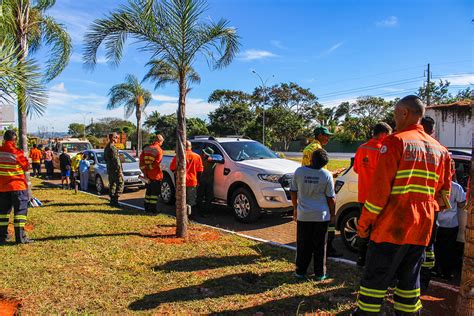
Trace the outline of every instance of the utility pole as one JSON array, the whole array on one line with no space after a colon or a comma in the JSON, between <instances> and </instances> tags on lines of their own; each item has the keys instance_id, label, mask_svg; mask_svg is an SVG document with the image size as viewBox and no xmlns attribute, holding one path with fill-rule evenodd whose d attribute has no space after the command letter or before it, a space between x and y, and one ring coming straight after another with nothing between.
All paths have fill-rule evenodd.
<instances>
[{"instance_id":1,"label":"utility pole","mask_svg":"<svg viewBox=\"0 0 474 316\"><path fill-rule=\"evenodd\" d=\"M268 99L268 93L267 89L266 84L270 78L274 78L274 75L272 75L265 80L258 74L256 70L252 70L252 73L256 75L260 80L262 85L261 85L264 91L264 99L262 107L262 117L263 115L262 124L262 144L265 145L265 105Z\"/></svg>"},{"instance_id":2,"label":"utility pole","mask_svg":"<svg viewBox=\"0 0 474 316\"><path fill-rule=\"evenodd\" d=\"M431 103L431 99L430 82L431 75L430 68L430 63L428 63L427 66L427 90L426 88L427 96L427 105L429 106Z\"/></svg>"}]
</instances>

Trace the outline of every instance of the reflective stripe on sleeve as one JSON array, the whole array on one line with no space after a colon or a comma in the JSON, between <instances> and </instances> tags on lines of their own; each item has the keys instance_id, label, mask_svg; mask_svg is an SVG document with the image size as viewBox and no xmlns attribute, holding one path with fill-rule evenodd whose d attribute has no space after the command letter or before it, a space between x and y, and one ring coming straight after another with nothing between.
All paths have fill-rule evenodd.
<instances>
[{"instance_id":1,"label":"reflective stripe on sleeve","mask_svg":"<svg viewBox=\"0 0 474 316\"><path fill-rule=\"evenodd\" d=\"M382 207L377 206L373 204L368 201L366 201L364 205L365 208L370 212L378 215L382 209Z\"/></svg>"},{"instance_id":2,"label":"reflective stripe on sleeve","mask_svg":"<svg viewBox=\"0 0 474 316\"><path fill-rule=\"evenodd\" d=\"M408 184L410 185L402 186L394 186L391 193L392 195L396 195L410 193L418 193L430 195L434 195L436 190L432 187L419 185L412 184Z\"/></svg>"},{"instance_id":3,"label":"reflective stripe on sleeve","mask_svg":"<svg viewBox=\"0 0 474 316\"><path fill-rule=\"evenodd\" d=\"M23 175L24 173L24 171L7 172L1 171L0 171L0 176L10 176Z\"/></svg>"},{"instance_id":4,"label":"reflective stripe on sleeve","mask_svg":"<svg viewBox=\"0 0 474 316\"><path fill-rule=\"evenodd\" d=\"M427 170L415 169L411 169L407 170L402 170L398 171L395 178L398 179L414 177L429 179L437 181L439 180L439 176L435 172L431 172Z\"/></svg>"}]
</instances>

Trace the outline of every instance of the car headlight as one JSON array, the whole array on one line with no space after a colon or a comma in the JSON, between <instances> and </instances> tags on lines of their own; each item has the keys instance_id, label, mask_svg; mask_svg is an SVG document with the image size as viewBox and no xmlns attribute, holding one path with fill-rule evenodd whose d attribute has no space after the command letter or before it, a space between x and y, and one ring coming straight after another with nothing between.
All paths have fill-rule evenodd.
<instances>
[{"instance_id":1,"label":"car headlight","mask_svg":"<svg viewBox=\"0 0 474 316\"><path fill-rule=\"evenodd\" d=\"M261 180L274 183L279 183L279 181L282 175L272 174L258 174L258 178Z\"/></svg>"}]
</instances>

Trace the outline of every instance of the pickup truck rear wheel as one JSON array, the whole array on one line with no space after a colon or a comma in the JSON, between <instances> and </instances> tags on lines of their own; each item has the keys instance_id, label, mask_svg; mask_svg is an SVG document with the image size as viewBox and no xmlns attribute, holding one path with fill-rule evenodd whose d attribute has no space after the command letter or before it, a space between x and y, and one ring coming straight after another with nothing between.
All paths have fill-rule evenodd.
<instances>
[{"instance_id":1,"label":"pickup truck rear wheel","mask_svg":"<svg viewBox=\"0 0 474 316\"><path fill-rule=\"evenodd\" d=\"M96 190L98 195L102 195L102 194L104 191L104 186L102 178L99 176L97 176L95 180L95 184Z\"/></svg>"},{"instance_id":2,"label":"pickup truck rear wheel","mask_svg":"<svg viewBox=\"0 0 474 316\"><path fill-rule=\"evenodd\" d=\"M352 210L344 216L341 222L340 230L343 242L347 248L351 251L356 252L358 251L357 242L357 225L360 214L359 210Z\"/></svg>"},{"instance_id":3,"label":"pickup truck rear wheel","mask_svg":"<svg viewBox=\"0 0 474 316\"><path fill-rule=\"evenodd\" d=\"M172 180L169 175L165 174L161 185L161 196L162 200L165 204L172 205L175 201L175 189Z\"/></svg>"},{"instance_id":4,"label":"pickup truck rear wheel","mask_svg":"<svg viewBox=\"0 0 474 316\"><path fill-rule=\"evenodd\" d=\"M235 218L239 221L245 223L249 223L254 222L260 218L261 214L261 210L257 203L255 198L253 194L248 189L244 188L239 188L232 194L231 205L233 209Z\"/></svg>"}]
</instances>

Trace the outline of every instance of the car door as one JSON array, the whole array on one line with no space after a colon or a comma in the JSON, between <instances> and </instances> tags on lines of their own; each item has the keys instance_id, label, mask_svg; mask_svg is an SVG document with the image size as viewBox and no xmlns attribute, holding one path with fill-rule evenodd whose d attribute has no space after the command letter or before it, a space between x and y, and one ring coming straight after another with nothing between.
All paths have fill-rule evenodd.
<instances>
[{"instance_id":1,"label":"car door","mask_svg":"<svg viewBox=\"0 0 474 316\"><path fill-rule=\"evenodd\" d=\"M217 163L214 170L214 195L216 199L225 200L227 199L228 183L228 177L224 173L225 168L226 170L225 164L227 163L221 164L223 163ZM224 157L222 150L216 145L212 143L205 143L203 147L210 147L214 152L214 154L220 155Z\"/></svg>"},{"instance_id":2,"label":"car door","mask_svg":"<svg viewBox=\"0 0 474 316\"><path fill-rule=\"evenodd\" d=\"M88 154L89 160L91 160L95 163L91 164L91 165L89 169L89 181L90 183L94 183L96 174L97 162L97 158L95 153L93 152L89 152Z\"/></svg>"}]
</instances>

